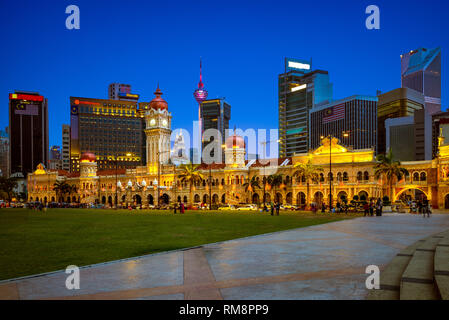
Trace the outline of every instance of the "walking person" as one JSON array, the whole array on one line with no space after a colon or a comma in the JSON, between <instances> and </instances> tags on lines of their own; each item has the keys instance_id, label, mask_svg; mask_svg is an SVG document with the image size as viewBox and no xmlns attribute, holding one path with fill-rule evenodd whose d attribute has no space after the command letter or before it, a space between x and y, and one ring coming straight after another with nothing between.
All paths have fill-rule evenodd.
<instances>
[{"instance_id":1,"label":"walking person","mask_svg":"<svg viewBox=\"0 0 449 320\"><path fill-rule=\"evenodd\" d=\"M321 208L321 212L324 213L325 213L326 207L326 205L323 201Z\"/></svg>"},{"instance_id":2,"label":"walking person","mask_svg":"<svg viewBox=\"0 0 449 320\"><path fill-rule=\"evenodd\" d=\"M184 214L185 210L185 208L184 203L181 203L180 213L183 214Z\"/></svg>"},{"instance_id":3,"label":"walking person","mask_svg":"<svg viewBox=\"0 0 449 320\"><path fill-rule=\"evenodd\" d=\"M278 203L280 202L276 203L276 215L279 216L280 207L280 203Z\"/></svg>"},{"instance_id":4,"label":"walking person","mask_svg":"<svg viewBox=\"0 0 449 320\"><path fill-rule=\"evenodd\" d=\"M364 209L364 217L366 217L369 213L369 207L370 207L368 203L369 202L365 202L363 207Z\"/></svg>"},{"instance_id":5,"label":"walking person","mask_svg":"<svg viewBox=\"0 0 449 320\"><path fill-rule=\"evenodd\" d=\"M274 213L274 205L271 201L270 205L271 207L271 214L273 217Z\"/></svg>"},{"instance_id":6,"label":"walking person","mask_svg":"<svg viewBox=\"0 0 449 320\"><path fill-rule=\"evenodd\" d=\"M370 201L369 210L370 216L374 216L374 201L372 200Z\"/></svg>"}]
</instances>

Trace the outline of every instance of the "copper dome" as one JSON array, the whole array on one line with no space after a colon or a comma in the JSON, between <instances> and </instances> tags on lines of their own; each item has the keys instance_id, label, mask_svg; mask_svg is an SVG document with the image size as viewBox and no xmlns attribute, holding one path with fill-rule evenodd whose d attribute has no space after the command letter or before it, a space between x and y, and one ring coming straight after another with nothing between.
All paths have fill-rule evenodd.
<instances>
[{"instance_id":1,"label":"copper dome","mask_svg":"<svg viewBox=\"0 0 449 320\"><path fill-rule=\"evenodd\" d=\"M80 161L83 162L96 162L96 157L93 153L89 152L85 152L84 154L83 152L80 158Z\"/></svg>"},{"instance_id":2,"label":"copper dome","mask_svg":"<svg viewBox=\"0 0 449 320\"><path fill-rule=\"evenodd\" d=\"M153 109L166 110L168 109L168 105L166 101L165 100L161 98L162 93L158 86L155 92L154 93L156 97L149 103L149 107Z\"/></svg>"},{"instance_id":3,"label":"copper dome","mask_svg":"<svg viewBox=\"0 0 449 320\"><path fill-rule=\"evenodd\" d=\"M244 139L240 136L239 136L234 133L235 134L231 136L226 139L226 148L245 148L245 143Z\"/></svg>"}]
</instances>

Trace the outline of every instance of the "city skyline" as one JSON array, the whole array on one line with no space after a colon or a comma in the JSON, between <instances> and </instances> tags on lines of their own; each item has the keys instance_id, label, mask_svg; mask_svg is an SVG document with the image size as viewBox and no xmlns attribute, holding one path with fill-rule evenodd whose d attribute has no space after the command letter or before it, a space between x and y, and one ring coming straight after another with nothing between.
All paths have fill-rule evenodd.
<instances>
[{"instance_id":1,"label":"city skyline","mask_svg":"<svg viewBox=\"0 0 449 320\"><path fill-rule=\"evenodd\" d=\"M9 45L21 44L24 38L29 46L45 43L42 52L30 50L4 50L1 54L1 66L7 76L0 80L2 111L7 112L8 94L17 90L38 91L49 99L49 145L61 145L62 124L69 123L70 111L69 96L107 98L108 84L115 82L132 84L134 93L141 95L140 101L149 101L158 81L164 89L165 97L174 113L173 128L192 130L192 121L197 120L197 105L192 97L192 92L197 86L199 57L203 62L203 81L209 92L209 98L226 97L235 110L229 127L277 129L278 118L256 113L261 108L273 115L277 113L277 75L283 71L284 58L313 59L313 68L328 70L334 89L334 100L357 94L375 95L377 89L384 92L400 87L401 76L400 54L422 47L441 47L443 64L442 69L442 110L447 108L447 65L443 62L448 60L447 36L430 31L444 26L444 10L429 15L431 8L419 6L417 1L410 2L403 16L395 16L399 2L379 1L382 22L380 30L367 30L364 26L366 4L343 3L338 16L334 16L333 5L289 3L291 10L268 3L247 3L234 10L230 6L221 10L217 4L203 3L189 4L180 2L174 10L162 4L145 4L120 10L117 2L108 3L107 7L99 3L79 2L82 29L73 31L64 28L66 4L52 5L23 1L20 10L8 10L10 3L1 3L1 18L11 27L0 31ZM294 9L310 12L300 20L310 26L308 42L294 41L303 31L300 26L280 33L296 25L287 18ZM36 26L32 26L32 15L41 15L46 22ZM221 25L209 19L211 12L218 21L224 18L234 23ZM186 19L201 20L201 27L187 23ZM128 38L129 48L113 39ZM1 129L9 125L5 115L0 121ZM407 23L419 18L422 23L418 25ZM277 25L281 18L287 20L287 25ZM203 41L194 42L200 31ZM254 116L249 118L244 111L253 112ZM352 42L341 41L342 34ZM329 27L311 28L323 24ZM164 50L153 50L162 45ZM51 40L45 36L52 33ZM112 25L115 20L123 21ZM402 31L407 24L407 32ZM401 38L400 44L395 40Z\"/></svg>"}]
</instances>

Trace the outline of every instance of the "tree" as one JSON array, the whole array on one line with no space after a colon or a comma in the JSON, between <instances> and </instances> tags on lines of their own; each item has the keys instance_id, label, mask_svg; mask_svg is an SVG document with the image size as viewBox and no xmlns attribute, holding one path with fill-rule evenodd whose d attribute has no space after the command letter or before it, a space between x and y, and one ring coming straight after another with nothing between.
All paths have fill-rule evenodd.
<instances>
[{"instance_id":1,"label":"tree","mask_svg":"<svg viewBox=\"0 0 449 320\"><path fill-rule=\"evenodd\" d=\"M4 193L6 195L6 199L10 206L10 203L15 194L15 191L14 191L17 187L18 186L17 181L13 178L0 177L0 191Z\"/></svg>"},{"instance_id":2,"label":"tree","mask_svg":"<svg viewBox=\"0 0 449 320\"><path fill-rule=\"evenodd\" d=\"M250 200L252 203L252 195L256 187L257 188L261 188L259 184L259 182L256 177L257 176L253 176L252 178L243 184L244 189L245 187L245 192L249 192L250 194Z\"/></svg>"},{"instance_id":3,"label":"tree","mask_svg":"<svg viewBox=\"0 0 449 320\"><path fill-rule=\"evenodd\" d=\"M71 192L71 186L67 183L64 181L56 181L53 186L53 190L55 191L58 201L59 202L60 197L66 194Z\"/></svg>"},{"instance_id":4,"label":"tree","mask_svg":"<svg viewBox=\"0 0 449 320\"><path fill-rule=\"evenodd\" d=\"M294 173L293 176L297 178L298 179L304 178L306 182L307 189L306 194L307 199L306 201L306 205L309 206L310 204L310 181L318 181L319 177L319 176L318 172L322 172L323 168L319 166L312 164L311 160L310 160L306 163L298 163L293 166L297 169Z\"/></svg>"},{"instance_id":5,"label":"tree","mask_svg":"<svg viewBox=\"0 0 449 320\"><path fill-rule=\"evenodd\" d=\"M274 195L273 199L275 200L276 192L277 187L278 187L283 183L283 179L282 174L271 174L273 175L269 175L267 179L267 182L270 186L273 191L274 189Z\"/></svg>"},{"instance_id":6,"label":"tree","mask_svg":"<svg viewBox=\"0 0 449 320\"><path fill-rule=\"evenodd\" d=\"M386 154L379 154L375 159L379 162L375 165L374 170L375 170L374 175L376 179L380 179L383 175L386 177L389 189L389 200L393 199L393 181L396 176L397 181L403 178L402 177L409 174L408 170L401 166L401 162L399 160L395 160L392 152L391 147Z\"/></svg>"},{"instance_id":7,"label":"tree","mask_svg":"<svg viewBox=\"0 0 449 320\"><path fill-rule=\"evenodd\" d=\"M187 182L185 183L189 183L190 191L190 205L192 208L193 204L193 188L194 184L201 183L204 179L204 175L198 171L199 165L197 164L193 164L189 163L181 166L181 173L178 174L178 178L180 179L182 183Z\"/></svg>"}]
</instances>

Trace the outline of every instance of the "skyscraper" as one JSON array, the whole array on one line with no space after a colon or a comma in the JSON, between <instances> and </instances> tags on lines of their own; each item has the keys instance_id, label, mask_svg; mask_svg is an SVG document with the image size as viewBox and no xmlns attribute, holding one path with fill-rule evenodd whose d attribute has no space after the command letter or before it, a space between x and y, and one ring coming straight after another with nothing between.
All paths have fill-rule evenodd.
<instances>
[{"instance_id":1,"label":"skyscraper","mask_svg":"<svg viewBox=\"0 0 449 320\"><path fill-rule=\"evenodd\" d=\"M99 169L115 169L117 167L121 169L126 168L134 168L145 162L145 139L144 130L145 126L144 111L137 108L137 102L75 97L70 97L71 114L70 135L70 171L75 172L79 171L79 160L82 153L87 152L95 153ZM141 105L145 109L145 103Z\"/></svg>"},{"instance_id":2,"label":"skyscraper","mask_svg":"<svg viewBox=\"0 0 449 320\"><path fill-rule=\"evenodd\" d=\"M401 55L401 83L403 88L409 88L420 92L424 95L425 103L425 109L429 114L433 114L437 112L441 111L441 49L439 48L430 49L424 48L420 48Z\"/></svg>"},{"instance_id":3,"label":"skyscraper","mask_svg":"<svg viewBox=\"0 0 449 320\"><path fill-rule=\"evenodd\" d=\"M222 144L223 145L226 139L226 132L229 128L229 123L231 116L231 105L229 104L223 99L216 99L206 100L202 102L200 111L201 115L202 130L203 134L207 129L215 129L219 131L221 135L220 148ZM213 140L207 140L203 139L202 148L203 150ZM209 155L212 157L214 156L213 152ZM222 157L224 161L224 154Z\"/></svg>"},{"instance_id":4,"label":"skyscraper","mask_svg":"<svg viewBox=\"0 0 449 320\"><path fill-rule=\"evenodd\" d=\"M46 166L48 163L48 154L49 150L48 139L48 110L47 99L35 92L16 91L13 93L9 94L9 124L10 146L10 154L9 161L11 174L20 173L25 177L28 173L33 172L38 164L42 163Z\"/></svg>"},{"instance_id":5,"label":"skyscraper","mask_svg":"<svg viewBox=\"0 0 449 320\"><path fill-rule=\"evenodd\" d=\"M280 139L279 148L279 153L280 157L288 157L298 153L306 153L310 148L309 135L310 131L309 116L309 112L315 105L332 100L332 85L329 81L329 76L327 71L319 70L312 71L312 66L311 61L285 58L285 72L279 75L278 81L279 103L279 135Z\"/></svg>"},{"instance_id":6,"label":"skyscraper","mask_svg":"<svg viewBox=\"0 0 449 320\"><path fill-rule=\"evenodd\" d=\"M70 126L66 124L63 124L62 127L62 169L66 171L70 171Z\"/></svg>"},{"instance_id":7,"label":"skyscraper","mask_svg":"<svg viewBox=\"0 0 449 320\"><path fill-rule=\"evenodd\" d=\"M387 150L387 134L386 125L397 128L390 131L388 140L393 139L397 136L409 136L408 141L414 150L415 133L414 118L415 112L424 108L424 97L421 93L409 88L400 88L378 95L378 124L377 153L385 153ZM404 117L412 117L407 120L407 119L391 121L393 119ZM424 141L423 137L417 137L417 140ZM415 151L409 151L408 155L413 154ZM424 132L418 134L420 135L424 134ZM402 141L406 142L407 138ZM390 145L390 141L388 141L388 145Z\"/></svg>"},{"instance_id":8,"label":"skyscraper","mask_svg":"<svg viewBox=\"0 0 449 320\"><path fill-rule=\"evenodd\" d=\"M0 130L0 176L7 177L9 177L9 140L8 129L4 130L6 131Z\"/></svg>"},{"instance_id":9,"label":"skyscraper","mask_svg":"<svg viewBox=\"0 0 449 320\"><path fill-rule=\"evenodd\" d=\"M131 93L131 85L127 84L113 83L111 83L108 88L108 95L109 99L113 100L134 101L138 101L140 95L136 94Z\"/></svg>"},{"instance_id":10,"label":"skyscraper","mask_svg":"<svg viewBox=\"0 0 449 320\"><path fill-rule=\"evenodd\" d=\"M354 149L367 149L376 147L377 139L377 97L355 95L347 98L317 106L310 110L310 136L311 148L315 149L319 147L323 136L331 135L339 139L341 143Z\"/></svg>"}]
</instances>

